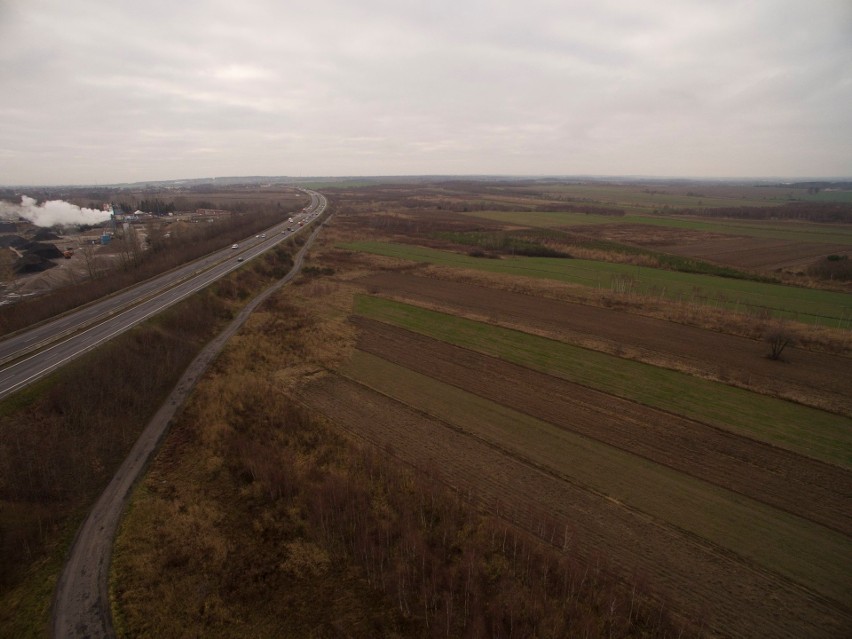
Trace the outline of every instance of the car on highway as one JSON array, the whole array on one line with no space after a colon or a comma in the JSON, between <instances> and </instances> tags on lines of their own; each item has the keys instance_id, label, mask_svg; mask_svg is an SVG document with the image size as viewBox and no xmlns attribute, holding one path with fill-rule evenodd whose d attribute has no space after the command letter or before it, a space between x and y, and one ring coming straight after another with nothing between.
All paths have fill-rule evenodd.
<instances>
[{"instance_id":1,"label":"car on highway","mask_svg":"<svg viewBox=\"0 0 852 639\"><path fill-rule=\"evenodd\" d=\"M234 243L236 244L233 244L231 248L234 249L238 249L238 244Z\"/></svg>"},{"instance_id":2,"label":"car on highway","mask_svg":"<svg viewBox=\"0 0 852 639\"><path fill-rule=\"evenodd\" d=\"M262 235L259 237L264 238L268 237L266 235L266 234L260 234Z\"/></svg>"},{"instance_id":3,"label":"car on highway","mask_svg":"<svg viewBox=\"0 0 852 639\"><path fill-rule=\"evenodd\" d=\"M238 262L242 262L244 261L244 257L240 256L242 257L238 257Z\"/></svg>"}]
</instances>

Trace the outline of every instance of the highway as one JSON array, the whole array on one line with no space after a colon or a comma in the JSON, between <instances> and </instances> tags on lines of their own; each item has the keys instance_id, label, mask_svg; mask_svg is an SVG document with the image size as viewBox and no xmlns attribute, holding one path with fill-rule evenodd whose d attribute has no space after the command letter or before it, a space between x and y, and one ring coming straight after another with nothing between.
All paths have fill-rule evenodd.
<instances>
[{"instance_id":1,"label":"highway","mask_svg":"<svg viewBox=\"0 0 852 639\"><path fill-rule=\"evenodd\" d=\"M44 377L63 365L198 291L284 240L310 225L327 208L327 200L322 194L304 189L311 198L311 202L304 212L292 216L293 222L283 222L265 231L265 237L251 237L238 244L238 249L226 248L92 304L26 331L18 333L0 342L0 399L9 395Z\"/></svg>"}]
</instances>

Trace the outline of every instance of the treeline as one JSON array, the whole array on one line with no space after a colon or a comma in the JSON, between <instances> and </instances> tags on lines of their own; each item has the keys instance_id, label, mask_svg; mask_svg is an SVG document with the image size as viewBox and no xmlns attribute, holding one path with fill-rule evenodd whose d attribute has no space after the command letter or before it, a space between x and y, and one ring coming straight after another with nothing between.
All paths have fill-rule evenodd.
<instances>
[{"instance_id":1,"label":"treeline","mask_svg":"<svg viewBox=\"0 0 852 639\"><path fill-rule=\"evenodd\" d=\"M486 200L472 200L450 201L445 200L431 205L440 210L448 210L454 212L492 211L509 212L516 212L522 214L526 212L563 212L620 217L625 216L624 209L595 204L555 202L546 204L534 204L526 205L515 203L510 204ZM411 208L418 206L423 209L427 206L422 202L412 203Z\"/></svg>"},{"instance_id":2,"label":"treeline","mask_svg":"<svg viewBox=\"0 0 852 639\"><path fill-rule=\"evenodd\" d=\"M482 251L491 251L501 255L515 255L533 257L571 258L570 254L564 251L558 250L546 245L539 241L517 237L505 232L435 232L430 236L457 244L477 247L480 250L469 253L472 257L489 257Z\"/></svg>"},{"instance_id":3,"label":"treeline","mask_svg":"<svg viewBox=\"0 0 852 639\"><path fill-rule=\"evenodd\" d=\"M852 223L852 204L846 203L812 202L791 202L780 206L771 207L763 206L749 206L687 209L671 209L665 212L677 214L699 215L710 217L752 219L752 220L781 219L802 220L827 223Z\"/></svg>"},{"instance_id":4,"label":"treeline","mask_svg":"<svg viewBox=\"0 0 852 639\"><path fill-rule=\"evenodd\" d=\"M490 188L484 183L477 183L470 185L478 187L468 192L454 182L452 190L459 191L457 196L448 195L443 189L416 187L416 195L412 195L412 188L370 187L353 190L346 193L346 200L351 205L367 202L371 203L374 211L384 210L381 205L390 205L403 209L431 209L461 213L482 211L514 212L518 213L533 212L569 212L593 215L622 216L626 214L623 209L592 202L579 201L565 202L533 203L525 204L516 199L523 197L553 200L552 195L520 193L510 188ZM516 201L509 202L505 201L508 196Z\"/></svg>"},{"instance_id":5,"label":"treeline","mask_svg":"<svg viewBox=\"0 0 852 639\"><path fill-rule=\"evenodd\" d=\"M91 273L96 277L57 289L51 293L0 308L0 335L19 330L157 275L228 245L280 222L286 214L278 213L263 213L259 214L223 218L211 224L196 225L180 233L173 233L168 242L163 242L163 232L153 232L149 237L151 250L143 251L133 238L124 238L127 250L120 253L122 267L101 273Z\"/></svg>"},{"instance_id":6,"label":"treeline","mask_svg":"<svg viewBox=\"0 0 852 639\"><path fill-rule=\"evenodd\" d=\"M807 272L810 276L823 280L848 282L852 280L852 262L847 255L830 255L818 261L809 268Z\"/></svg>"},{"instance_id":7,"label":"treeline","mask_svg":"<svg viewBox=\"0 0 852 639\"><path fill-rule=\"evenodd\" d=\"M132 214L137 210L158 215L166 215L177 210L173 201L167 202L159 198L154 197L142 199L135 203L123 201L118 204L124 214Z\"/></svg>"},{"instance_id":8,"label":"treeline","mask_svg":"<svg viewBox=\"0 0 852 639\"><path fill-rule=\"evenodd\" d=\"M533 207L515 204L509 204L486 200L444 200L436 202L430 202L427 207L422 202L419 204L420 208L434 208L459 213L481 211L516 212L520 212L533 210Z\"/></svg>"},{"instance_id":9,"label":"treeline","mask_svg":"<svg viewBox=\"0 0 852 639\"><path fill-rule=\"evenodd\" d=\"M566 203L554 203L550 204L543 204L535 206L532 210L544 212L564 212L581 213L589 215L596 215L622 217L626 215L625 211L620 208L606 206L602 204Z\"/></svg>"}]
</instances>

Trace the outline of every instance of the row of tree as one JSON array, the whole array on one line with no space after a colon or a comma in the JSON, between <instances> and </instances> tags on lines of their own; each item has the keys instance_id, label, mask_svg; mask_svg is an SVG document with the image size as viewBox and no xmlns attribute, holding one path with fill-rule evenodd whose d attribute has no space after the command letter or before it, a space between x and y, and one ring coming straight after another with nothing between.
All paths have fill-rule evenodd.
<instances>
[{"instance_id":1,"label":"row of tree","mask_svg":"<svg viewBox=\"0 0 852 639\"><path fill-rule=\"evenodd\" d=\"M135 203L124 201L117 203L122 212L126 214L131 214L138 210L157 215L166 215L176 210L174 202L170 201L168 202L154 196L153 198L144 198Z\"/></svg>"},{"instance_id":2,"label":"row of tree","mask_svg":"<svg viewBox=\"0 0 852 639\"><path fill-rule=\"evenodd\" d=\"M780 206L751 206L681 209L671 209L670 213L697 215L710 217L751 219L755 220L776 219L804 220L825 223L852 223L852 203L814 202L791 202Z\"/></svg>"}]
</instances>

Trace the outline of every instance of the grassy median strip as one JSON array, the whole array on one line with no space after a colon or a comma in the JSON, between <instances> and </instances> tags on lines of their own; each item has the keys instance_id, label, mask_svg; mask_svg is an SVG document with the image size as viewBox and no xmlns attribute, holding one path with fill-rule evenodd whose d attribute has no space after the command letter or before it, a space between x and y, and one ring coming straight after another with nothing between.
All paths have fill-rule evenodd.
<instances>
[{"instance_id":1,"label":"grassy median strip","mask_svg":"<svg viewBox=\"0 0 852 639\"><path fill-rule=\"evenodd\" d=\"M505 259L485 259L418 246L374 241L343 243L342 248L413 261L503 274L555 280L565 283L622 292L626 295L634 293L684 302L743 311L769 312L776 316L807 323L841 327L852 327L852 296L842 293L658 269L624 264L575 259L524 257Z\"/></svg>"},{"instance_id":2,"label":"grassy median strip","mask_svg":"<svg viewBox=\"0 0 852 639\"><path fill-rule=\"evenodd\" d=\"M845 568L852 559L852 546L843 534L613 447L566 430L363 352L357 352L342 372L348 376L405 404L455 426L539 467L543 467L570 481L640 510L804 584L837 601L846 601L852 594Z\"/></svg>"},{"instance_id":3,"label":"grassy median strip","mask_svg":"<svg viewBox=\"0 0 852 639\"><path fill-rule=\"evenodd\" d=\"M376 297L363 295L356 298L355 310L358 314L417 332L433 338L535 369L621 397L675 413L831 463L852 467L852 425L848 418L662 368L574 346L550 339Z\"/></svg>"}]
</instances>

